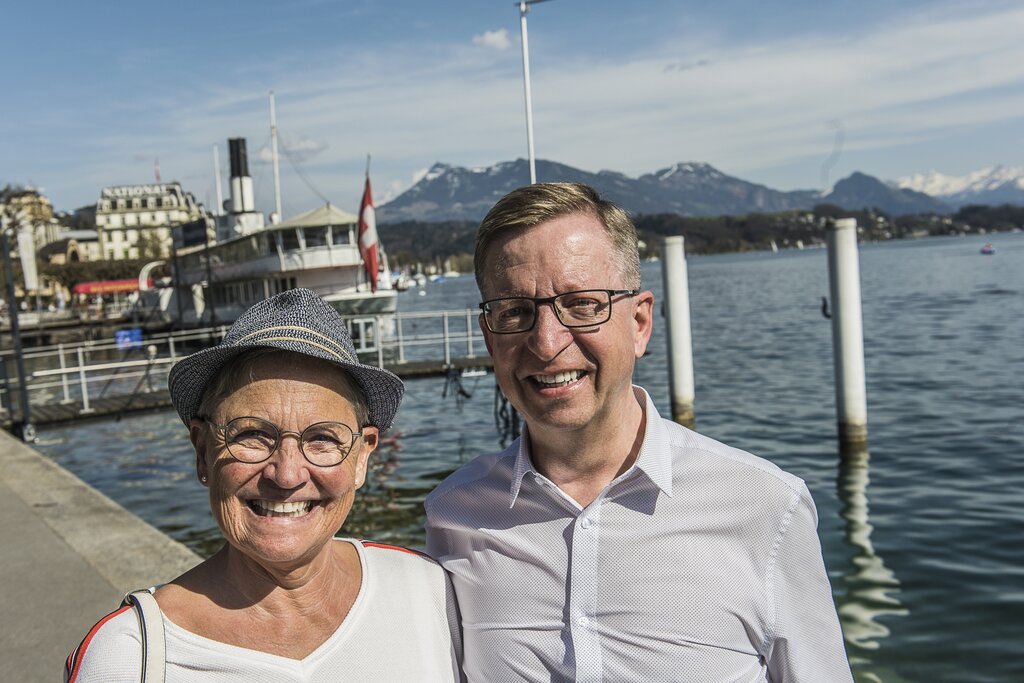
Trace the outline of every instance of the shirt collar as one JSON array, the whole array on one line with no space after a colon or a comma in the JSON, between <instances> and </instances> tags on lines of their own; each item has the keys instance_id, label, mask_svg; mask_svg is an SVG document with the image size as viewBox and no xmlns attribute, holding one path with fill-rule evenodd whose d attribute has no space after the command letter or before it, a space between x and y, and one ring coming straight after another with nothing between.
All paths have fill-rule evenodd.
<instances>
[{"instance_id":1,"label":"shirt collar","mask_svg":"<svg viewBox=\"0 0 1024 683\"><path fill-rule=\"evenodd\" d=\"M644 438L636 461L630 469L615 481L620 481L627 476L635 469L643 472L652 483L668 496L672 497L672 466L668 432L649 394L641 387L633 385L634 394L644 407L646 422ZM522 433L519 439L510 485L509 508L514 506L521 488L523 477L528 473L532 472L539 475L532 462L529 450L528 425L524 425Z\"/></svg>"},{"instance_id":2,"label":"shirt collar","mask_svg":"<svg viewBox=\"0 0 1024 683\"><path fill-rule=\"evenodd\" d=\"M672 456L668 430L648 393L641 387L634 385L632 390L645 407L646 424L644 438L636 461L633 467L643 472L653 484L669 497L673 496L673 481Z\"/></svg>"},{"instance_id":3,"label":"shirt collar","mask_svg":"<svg viewBox=\"0 0 1024 683\"><path fill-rule=\"evenodd\" d=\"M515 504L521 487L523 477L529 472L536 472L531 459L529 452L528 426L524 424L521 435L518 440L518 446L511 479L509 508L511 509Z\"/></svg>"}]
</instances>

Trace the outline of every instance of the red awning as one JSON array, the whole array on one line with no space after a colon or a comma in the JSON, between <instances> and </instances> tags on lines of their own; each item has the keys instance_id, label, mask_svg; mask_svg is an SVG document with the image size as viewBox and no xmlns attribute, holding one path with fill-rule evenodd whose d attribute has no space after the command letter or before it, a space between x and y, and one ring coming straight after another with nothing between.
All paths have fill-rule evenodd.
<instances>
[{"instance_id":1,"label":"red awning","mask_svg":"<svg viewBox=\"0 0 1024 683\"><path fill-rule=\"evenodd\" d=\"M80 283L75 285L72 291L76 294L101 294L120 293L137 291L139 287L138 279L123 279L121 280L97 281ZM152 287L152 279L149 279L149 286Z\"/></svg>"}]
</instances>

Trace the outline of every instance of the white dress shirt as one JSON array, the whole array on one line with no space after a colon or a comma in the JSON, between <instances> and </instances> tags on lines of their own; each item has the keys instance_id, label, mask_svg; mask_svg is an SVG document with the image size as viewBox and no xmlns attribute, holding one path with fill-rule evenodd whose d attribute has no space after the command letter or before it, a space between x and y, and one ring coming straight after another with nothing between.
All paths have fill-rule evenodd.
<instances>
[{"instance_id":1,"label":"white dress shirt","mask_svg":"<svg viewBox=\"0 0 1024 683\"><path fill-rule=\"evenodd\" d=\"M426 500L428 551L451 573L462 617L465 673L469 681L804 681L810 683L844 683L852 679L816 532L817 512L804 482L762 459L700 435L661 418L645 390L633 388L648 417L643 443L635 465L610 483L586 509L535 470L530 458L527 433L502 453L478 457L447 478Z\"/></svg>"}]
</instances>

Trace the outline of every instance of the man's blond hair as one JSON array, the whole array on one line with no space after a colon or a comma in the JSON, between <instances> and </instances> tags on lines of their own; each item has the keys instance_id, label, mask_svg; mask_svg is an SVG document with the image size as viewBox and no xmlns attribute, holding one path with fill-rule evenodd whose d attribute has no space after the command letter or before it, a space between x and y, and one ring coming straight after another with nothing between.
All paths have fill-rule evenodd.
<instances>
[{"instance_id":1,"label":"man's blond hair","mask_svg":"<svg viewBox=\"0 0 1024 683\"><path fill-rule=\"evenodd\" d=\"M478 230L474 258L475 277L479 288L483 292L488 252L494 241L504 234L514 231L526 230L553 219L574 214L585 214L594 216L601 222L611 243L612 251L625 287L636 289L640 287L641 279L637 236L635 227L626 212L616 204L601 198L593 188L579 183L540 183L519 188L506 195L495 204L483 220Z\"/></svg>"}]
</instances>

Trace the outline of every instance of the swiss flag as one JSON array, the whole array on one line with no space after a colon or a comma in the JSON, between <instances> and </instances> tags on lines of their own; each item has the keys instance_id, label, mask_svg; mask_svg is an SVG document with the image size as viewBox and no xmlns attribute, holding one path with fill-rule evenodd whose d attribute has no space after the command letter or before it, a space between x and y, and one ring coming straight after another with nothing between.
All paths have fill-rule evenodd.
<instances>
[{"instance_id":1,"label":"swiss flag","mask_svg":"<svg viewBox=\"0 0 1024 683\"><path fill-rule=\"evenodd\" d=\"M372 291L376 292L378 275L378 240L370 180L367 174L365 188L362 198L358 223L358 238L360 251Z\"/></svg>"}]
</instances>

